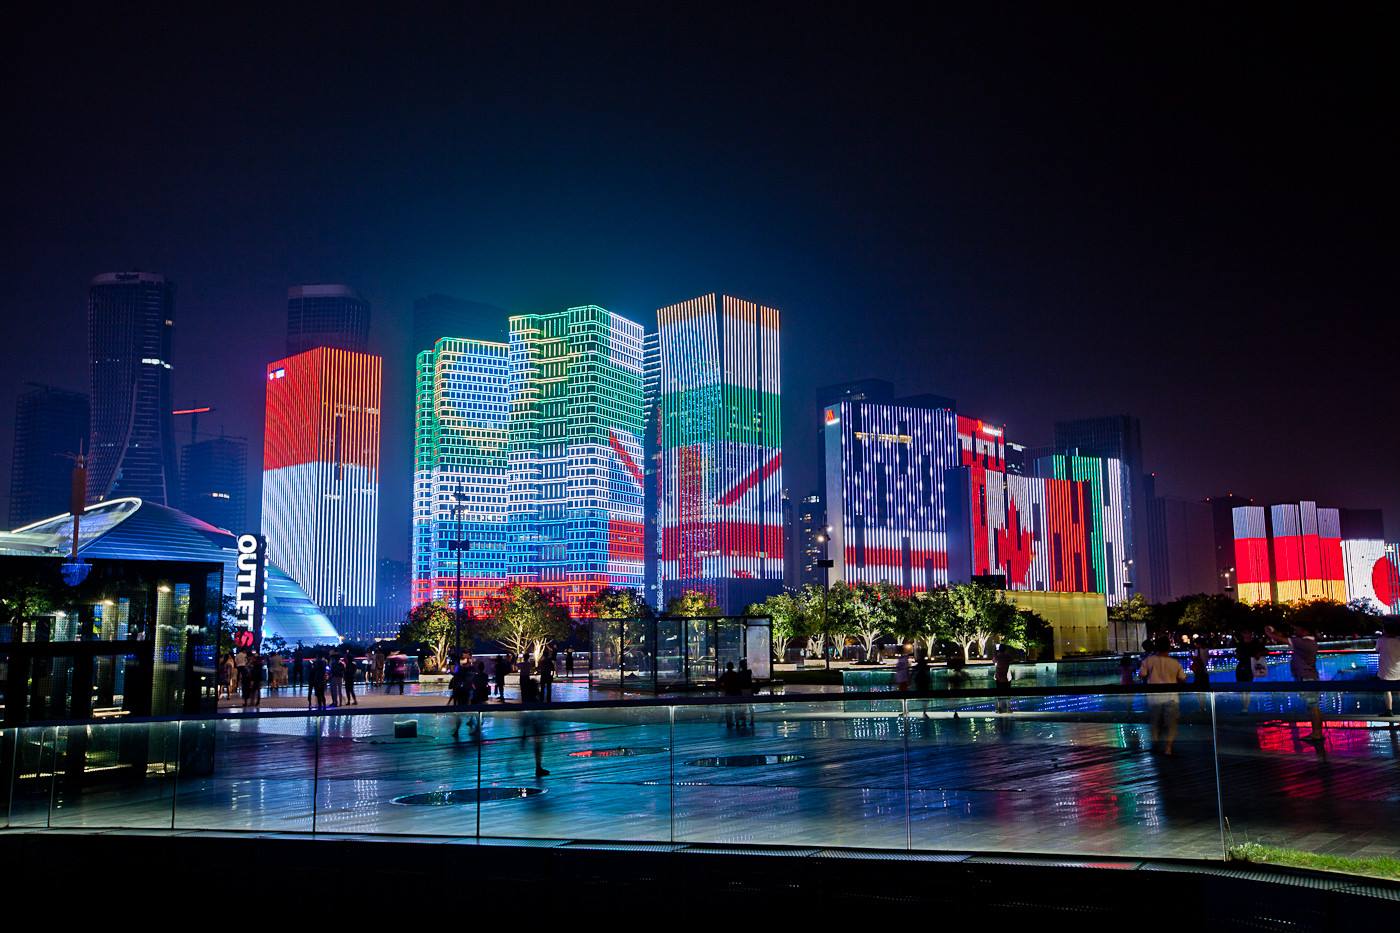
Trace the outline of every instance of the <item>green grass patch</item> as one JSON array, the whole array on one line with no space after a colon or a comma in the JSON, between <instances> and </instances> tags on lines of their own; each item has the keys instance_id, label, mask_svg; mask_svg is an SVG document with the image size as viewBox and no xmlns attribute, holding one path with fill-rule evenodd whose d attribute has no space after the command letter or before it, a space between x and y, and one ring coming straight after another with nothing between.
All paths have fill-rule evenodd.
<instances>
[{"instance_id":1,"label":"green grass patch","mask_svg":"<svg viewBox=\"0 0 1400 933\"><path fill-rule=\"evenodd\" d=\"M1321 854L1298 850L1275 847L1254 843L1233 846L1229 851L1229 858L1233 861L1270 864L1396 881L1400 881L1400 858L1379 856L1371 857L1356 857Z\"/></svg>"}]
</instances>

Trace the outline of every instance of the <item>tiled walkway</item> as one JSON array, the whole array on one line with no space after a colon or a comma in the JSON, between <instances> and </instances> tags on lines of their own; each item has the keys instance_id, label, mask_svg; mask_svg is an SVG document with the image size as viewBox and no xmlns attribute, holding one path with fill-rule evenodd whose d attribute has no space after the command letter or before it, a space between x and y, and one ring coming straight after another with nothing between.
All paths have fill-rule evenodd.
<instances>
[{"instance_id":1,"label":"tiled walkway","mask_svg":"<svg viewBox=\"0 0 1400 933\"><path fill-rule=\"evenodd\" d=\"M490 710L479 743L465 724L455 742L453 714L329 715L320 719L234 717L216 722L203 747L213 767L188 760L180 773L154 772L137 784L69 791L61 778L50 788L33 783L15 799L10 825L33 825L468 835L535 838L1006 851L1137 857L1220 857L1222 845L1211 724L1189 706L1174 758L1150 753L1140 697L1083 713L1038 709L1028 702L1011 717L980 711L954 713L948 700L903 717L898 703L839 702L756 706L753 727L732 728L720 707L666 707L532 713ZM1400 733L1375 720L1330 723L1323 749L1302 741L1298 726L1266 715L1221 717L1219 762L1224 810L1232 838L1344 854L1400 855ZM395 802L408 795L478 787L539 789L535 796L436 806ZM394 720L415 719L418 738L393 738ZM157 761L160 742L173 743L173 733L149 738ZM548 775L535 775L535 742Z\"/></svg>"}]
</instances>

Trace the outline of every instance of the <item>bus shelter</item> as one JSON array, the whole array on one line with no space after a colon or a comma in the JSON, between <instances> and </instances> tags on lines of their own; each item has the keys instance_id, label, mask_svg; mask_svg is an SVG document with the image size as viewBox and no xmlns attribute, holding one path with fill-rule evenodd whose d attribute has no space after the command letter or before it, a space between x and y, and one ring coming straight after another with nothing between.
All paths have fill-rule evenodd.
<instances>
[{"instance_id":1,"label":"bus shelter","mask_svg":"<svg viewBox=\"0 0 1400 933\"><path fill-rule=\"evenodd\" d=\"M598 618L591 621L589 686L658 693L710 687L729 662L739 669L743 661L752 672L755 683L772 679L772 643L771 618L758 616L727 616L700 618L662 617L648 618Z\"/></svg>"}]
</instances>

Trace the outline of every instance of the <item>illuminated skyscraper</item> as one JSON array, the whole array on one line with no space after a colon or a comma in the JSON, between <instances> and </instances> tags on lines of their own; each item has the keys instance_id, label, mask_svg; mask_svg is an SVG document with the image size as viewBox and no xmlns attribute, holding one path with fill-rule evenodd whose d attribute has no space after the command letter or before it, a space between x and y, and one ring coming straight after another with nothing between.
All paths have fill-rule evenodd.
<instances>
[{"instance_id":1,"label":"illuminated skyscraper","mask_svg":"<svg viewBox=\"0 0 1400 933\"><path fill-rule=\"evenodd\" d=\"M606 586L640 589L644 586L643 455L643 328L638 324L597 306L581 306L557 313L516 315L509 320L510 411L508 429L508 481L511 534L507 570L510 581L554 588L575 609L592 593Z\"/></svg>"},{"instance_id":2,"label":"illuminated skyscraper","mask_svg":"<svg viewBox=\"0 0 1400 933\"><path fill-rule=\"evenodd\" d=\"M734 614L781 589L783 577L782 462L780 411L779 313L776 309L724 295L708 294L658 310L659 403L662 491L659 507L660 550L658 572L663 602L693 588L711 593L723 611Z\"/></svg>"},{"instance_id":3,"label":"illuminated skyscraper","mask_svg":"<svg viewBox=\"0 0 1400 933\"><path fill-rule=\"evenodd\" d=\"M505 582L509 525L507 431L510 406L508 344L451 337L437 340L433 348L417 354L413 535L413 603L441 598L456 607L459 540L468 544L461 554L462 606L469 609L481 609L485 599Z\"/></svg>"},{"instance_id":4,"label":"illuminated skyscraper","mask_svg":"<svg viewBox=\"0 0 1400 933\"><path fill-rule=\"evenodd\" d=\"M646 601L656 610L663 609L658 572L659 548L659 503L661 499L661 459L659 405L660 368L659 334L654 330L644 334L643 351L643 397L644 551L644 580Z\"/></svg>"},{"instance_id":5,"label":"illuminated skyscraper","mask_svg":"<svg viewBox=\"0 0 1400 933\"><path fill-rule=\"evenodd\" d=\"M371 606L375 603L382 367L379 356L333 348L317 348L268 364L261 527L268 540L269 557L295 579L318 605L333 614L336 607Z\"/></svg>"},{"instance_id":6,"label":"illuminated skyscraper","mask_svg":"<svg viewBox=\"0 0 1400 933\"><path fill-rule=\"evenodd\" d=\"M1129 563L1134 590L1150 600L1158 598L1152 591L1153 574L1146 564L1148 532L1147 521L1146 469L1143 461L1141 424L1137 418L1128 414L1059 422L1055 424L1055 450L1072 451L1080 455L1117 460L1122 466L1125 489L1122 517L1124 533L1121 552L1117 555L1120 568L1125 560Z\"/></svg>"},{"instance_id":7,"label":"illuminated skyscraper","mask_svg":"<svg viewBox=\"0 0 1400 933\"><path fill-rule=\"evenodd\" d=\"M288 294L287 354L292 356L321 346L363 352L367 347L370 313L370 304L349 287L341 284L317 284L291 287Z\"/></svg>"},{"instance_id":8,"label":"illuminated skyscraper","mask_svg":"<svg viewBox=\"0 0 1400 933\"><path fill-rule=\"evenodd\" d=\"M170 387L174 297L174 286L161 275L137 272L99 274L90 285L88 323L91 370L91 422L87 464L87 495L90 502L132 496L164 505L172 504L178 491Z\"/></svg>"}]
</instances>

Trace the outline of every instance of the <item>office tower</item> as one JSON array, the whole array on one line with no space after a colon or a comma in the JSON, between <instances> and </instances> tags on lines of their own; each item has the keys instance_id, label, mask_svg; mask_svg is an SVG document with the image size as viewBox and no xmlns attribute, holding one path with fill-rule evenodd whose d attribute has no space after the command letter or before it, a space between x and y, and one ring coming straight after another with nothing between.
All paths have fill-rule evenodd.
<instances>
[{"instance_id":1,"label":"office tower","mask_svg":"<svg viewBox=\"0 0 1400 933\"><path fill-rule=\"evenodd\" d=\"M1150 588L1160 602L1166 602L1194 595L1219 593L1224 582L1216 568L1215 525L1212 506L1208 500L1192 500L1156 495L1155 475L1149 474L1146 479L1147 537L1143 548L1147 573L1151 574Z\"/></svg>"},{"instance_id":2,"label":"office tower","mask_svg":"<svg viewBox=\"0 0 1400 933\"><path fill-rule=\"evenodd\" d=\"M17 398L9 507L9 527L14 528L66 512L70 509L73 457L86 449L89 435L89 401L87 395L50 386L31 384Z\"/></svg>"},{"instance_id":3,"label":"office tower","mask_svg":"<svg viewBox=\"0 0 1400 933\"><path fill-rule=\"evenodd\" d=\"M512 582L551 588L577 613L588 596L607 586L641 590L644 585L642 326L591 304L555 313L513 315L509 320L510 410L508 428L508 479L511 532L507 573Z\"/></svg>"},{"instance_id":4,"label":"office tower","mask_svg":"<svg viewBox=\"0 0 1400 933\"><path fill-rule=\"evenodd\" d=\"M460 594L462 608L473 612L484 608L487 598L505 583L509 526L507 433L510 404L508 344L445 336L417 355L415 420L412 591L414 605L438 598L455 608ZM459 556L462 587L458 593Z\"/></svg>"},{"instance_id":5,"label":"office tower","mask_svg":"<svg viewBox=\"0 0 1400 933\"><path fill-rule=\"evenodd\" d=\"M181 510L217 527L239 534L256 530L249 525L247 515L247 439L222 436L188 444L182 450L181 477Z\"/></svg>"},{"instance_id":6,"label":"office tower","mask_svg":"<svg viewBox=\"0 0 1400 933\"><path fill-rule=\"evenodd\" d=\"M829 557L833 562L831 582L891 583L914 592L948 585L948 532L945 501L945 472L963 462L958 439L956 413L946 408L927 408L846 398L824 409L825 523L831 526Z\"/></svg>"},{"instance_id":7,"label":"office tower","mask_svg":"<svg viewBox=\"0 0 1400 933\"><path fill-rule=\"evenodd\" d=\"M818 493L810 493L794 501L794 578L792 585L797 588L811 584L822 585L826 570L818 564L826 556L826 512L822 495Z\"/></svg>"},{"instance_id":8,"label":"office tower","mask_svg":"<svg viewBox=\"0 0 1400 933\"><path fill-rule=\"evenodd\" d=\"M690 589L706 590L726 613L742 613L747 606L780 591L783 577L782 484L779 324L779 310L725 295L708 294L658 310L662 492L659 507L660 556L658 570L663 603Z\"/></svg>"},{"instance_id":9,"label":"office tower","mask_svg":"<svg viewBox=\"0 0 1400 933\"><path fill-rule=\"evenodd\" d=\"M1111 416L1056 422L1054 448L1059 452L1074 451L1080 455L1115 459L1123 465L1127 486L1124 504L1123 520L1125 536L1121 558L1132 563L1135 588L1151 601L1156 597L1151 591L1151 572L1145 565L1138 542L1147 540L1146 516L1147 506L1144 480L1146 473L1142 452L1141 426L1138 418L1128 415Z\"/></svg>"},{"instance_id":10,"label":"office tower","mask_svg":"<svg viewBox=\"0 0 1400 933\"><path fill-rule=\"evenodd\" d=\"M1347 602L1349 577L1355 583L1361 557L1369 553L1364 545L1343 540L1340 509L1318 507L1314 501L1273 505L1268 509L1256 506L1237 507L1233 511L1236 574L1240 601L1254 603L1271 602L1288 603L1303 599L1324 599Z\"/></svg>"},{"instance_id":11,"label":"office tower","mask_svg":"<svg viewBox=\"0 0 1400 933\"><path fill-rule=\"evenodd\" d=\"M370 311L370 304L349 287L341 284L316 284L291 287L288 291L287 355L292 356L320 347L334 348L362 352L367 349Z\"/></svg>"},{"instance_id":12,"label":"office tower","mask_svg":"<svg viewBox=\"0 0 1400 933\"><path fill-rule=\"evenodd\" d=\"M323 346L268 364L262 502L262 523L270 558L287 572L330 615L339 607L373 606L375 602L382 369L380 357L370 354Z\"/></svg>"},{"instance_id":13,"label":"office tower","mask_svg":"<svg viewBox=\"0 0 1400 933\"><path fill-rule=\"evenodd\" d=\"M655 611L663 609L659 579L659 504L661 500L661 457L659 407L660 369L660 352L659 335L655 330L645 333L643 340L643 405L644 545L644 580L645 598Z\"/></svg>"},{"instance_id":14,"label":"office tower","mask_svg":"<svg viewBox=\"0 0 1400 933\"><path fill-rule=\"evenodd\" d=\"M458 337L469 334L486 336L504 344L507 338L506 322L508 316L506 310L484 303L463 300L440 294L432 294L414 300L412 324L412 351L415 357L421 351L434 349L438 340L447 337Z\"/></svg>"},{"instance_id":15,"label":"office tower","mask_svg":"<svg viewBox=\"0 0 1400 933\"><path fill-rule=\"evenodd\" d=\"M1116 458L1084 455L1075 450L1036 458L1029 466L1032 475L1052 479L1088 482L1091 499L1091 534L1089 554L1094 579L1087 591L1105 593L1108 605L1116 605L1127 599L1133 586L1134 571L1147 569L1135 567L1126 550L1126 502L1132 483L1125 464Z\"/></svg>"},{"instance_id":16,"label":"office tower","mask_svg":"<svg viewBox=\"0 0 1400 933\"><path fill-rule=\"evenodd\" d=\"M87 466L87 495L90 502L133 496L164 505L172 504L177 494L176 459L171 412L171 353L175 286L160 275L138 272L100 274L92 280L89 292L88 330L91 366L91 411Z\"/></svg>"}]
</instances>

